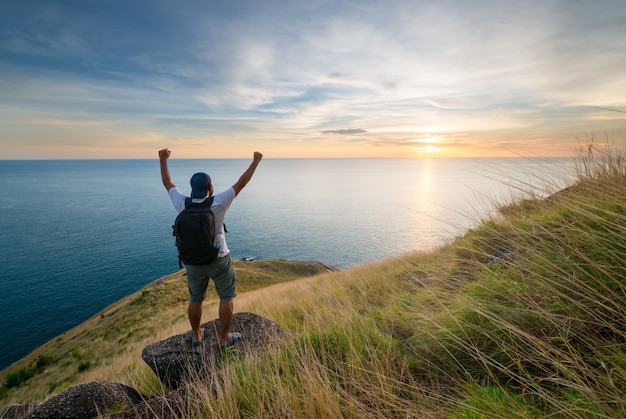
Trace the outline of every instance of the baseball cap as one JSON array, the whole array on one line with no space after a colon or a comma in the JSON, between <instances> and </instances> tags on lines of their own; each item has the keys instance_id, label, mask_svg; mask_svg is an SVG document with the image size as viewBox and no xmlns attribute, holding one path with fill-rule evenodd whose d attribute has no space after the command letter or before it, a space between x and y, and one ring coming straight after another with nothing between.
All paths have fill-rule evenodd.
<instances>
[{"instance_id":1,"label":"baseball cap","mask_svg":"<svg viewBox=\"0 0 626 419\"><path fill-rule=\"evenodd\" d=\"M202 199L206 197L208 193L211 183L211 179L209 175L202 172L198 172L193 175L190 180L191 188L191 199Z\"/></svg>"}]
</instances>

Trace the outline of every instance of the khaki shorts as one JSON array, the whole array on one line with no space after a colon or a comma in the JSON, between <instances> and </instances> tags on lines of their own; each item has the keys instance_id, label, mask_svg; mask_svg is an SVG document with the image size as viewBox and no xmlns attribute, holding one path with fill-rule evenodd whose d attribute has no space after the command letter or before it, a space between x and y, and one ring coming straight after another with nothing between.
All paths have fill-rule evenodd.
<instances>
[{"instance_id":1,"label":"khaki shorts","mask_svg":"<svg viewBox=\"0 0 626 419\"><path fill-rule=\"evenodd\" d=\"M207 265L192 265L186 266L188 281L188 286L190 297L190 303L194 304L201 303L206 297L209 279L213 279L216 291L221 300L230 300L236 297L235 275L232 263L232 256L229 254L223 257L219 257L211 263Z\"/></svg>"}]
</instances>

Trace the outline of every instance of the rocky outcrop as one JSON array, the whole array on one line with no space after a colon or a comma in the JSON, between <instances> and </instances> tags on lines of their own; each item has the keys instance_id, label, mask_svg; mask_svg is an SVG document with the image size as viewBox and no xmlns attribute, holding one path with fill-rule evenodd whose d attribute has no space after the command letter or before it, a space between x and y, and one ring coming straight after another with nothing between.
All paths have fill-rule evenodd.
<instances>
[{"instance_id":1,"label":"rocky outcrop","mask_svg":"<svg viewBox=\"0 0 626 419\"><path fill-rule=\"evenodd\" d=\"M40 404L27 418L32 419L77 419L94 418L111 411L121 411L142 401L142 396L134 389L119 383L103 382L92 382L72 387Z\"/></svg>"},{"instance_id":2,"label":"rocky outcrop","mask_svg":"<svg viewBox=\"0 0 626 419\"><path fill-rule=\"evenodd\" d=\"M211 380L215 372L219 370L220 359L224 352L219 349L217 335L221 322L217 319L202 325L206 332L201 346L193 347L191 343L192 335L190 331L147 346L142 353L142 357L163 383L171 389L177 389L184 383L198 379ZM229 355L243 356L250 353L258 353L286 337L284 329L277 323L252 313L243 312L234 314L233 322L231 330L239 332L242 336L241 340L228 350Z\"/></svg>"},{"instance_id":3,"label":"rocky outcrop","mask_svg":"<svg viewBox=\"0 0 626 419\"><path fill-rule=\"evenodd\" d=\"M188 394L186 388L181 388L176 390L156 395L146 399L123 411L109 414L102 416L103 419L152 419L156 418L163 419L176 419L193 417L189 411Z\"/></svg>"},{"instance_id":4,"label":"rocky outcrop","mask_svg":"<svg viewBox=\"0 0 626 419\"><path fill-rule=\"evenodd\" d=\"M23 419L79 419L102 418L110 419L153 418L169 419L189 417L189 406L187 384L200 380L212 384L220 372L220 363L224 355L240 357L267 350L278 342L286 338L286 333L282 327L275 322L252 313L244 312L234 314L232 330L242 334L242 339L226 351L220 350L217 339L220 323L219 319L202 324L206 331L202 346L191 347L192 331L146 346L142 353L143 359L172 391L146 398L136 390L120 383L102 382L93 382L72 387L40 404L16 405L9 406L0 412L0 418Z\"/></svg>"}]
</instances>

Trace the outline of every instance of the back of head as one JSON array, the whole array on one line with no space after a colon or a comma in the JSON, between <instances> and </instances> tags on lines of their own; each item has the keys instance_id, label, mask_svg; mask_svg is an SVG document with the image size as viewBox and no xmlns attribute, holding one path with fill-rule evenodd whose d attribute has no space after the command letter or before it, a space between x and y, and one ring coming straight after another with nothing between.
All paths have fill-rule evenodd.
<instances>
[{"instance_id":1,"label":"back of head","mask_svg":"<svg viewBox=\"0 0 626 419\"><path fill-rule=\"evenodd\" d=\"M198 172L193 175L190 180L191 189L191 199L201 199L205 198L208 194L211 183L211 179L209 175L203 172Z\"/></svg>"}]
</instances>

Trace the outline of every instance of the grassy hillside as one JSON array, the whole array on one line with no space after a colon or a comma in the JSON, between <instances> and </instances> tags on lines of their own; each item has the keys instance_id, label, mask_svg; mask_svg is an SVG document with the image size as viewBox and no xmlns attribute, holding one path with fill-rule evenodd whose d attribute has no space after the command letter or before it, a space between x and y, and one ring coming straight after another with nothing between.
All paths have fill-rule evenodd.
<instances>
[{"instance_id":1,"label":"grassy hillside","mask_svg":"<svg viewBox=\"0 0 626 419\"><path fill-rule=\"evenodd\" d=\"M94 380L107 380L127 383L134 379L135 372L145 370L141 356L142 349L148 344L189 330L187 315L188 294L185 274L183 270L153 282L139 291L113 304L87 321L52 340L0 373L0 383L4 383L0 391L0 408L8 404L44 400L73 385ZM272 261L236 261L234 265L238 278L238 293L244 293L276 284L325 272L324 266L316 262L296 262L276 260ZM217 297L210 285L203 321L208 321L218 317L216 305Z\"/></svg>"},{"instance_id":2,"label":"grassy hillside","mask_svg":"<svg viewBox=\"0 0 626 419\"><path fill-rule=\"evenodd\" d=\"M455 241L433 252L408 255L378 263L273 285L240 294L236 301L236 310L256 312L281 324L291 336L277 352L225 363L226 372L219 382L193 385L192 410L200 417L341 417L350 418L379 417L534 418L621 418L626 417L626 165L622 150L591 148L593 152L578 159L579 180L548 199L529 197L500 206L500 212ZM40 379L6 391L4 401L48 398L66 384L101 379L122 382L151 395L163 390L151 371L141 362L140 351L145 343L187 330L183 295L167 297L156 308L152 302L161 294L157 285L115 306L82 327L58 338L74 349L52 364L41 358ZM154 315L143 318L125 314L135 306ZM46 379L67 363L65 378ZM112 341L108 350L101 352L92 344L108 341ZM165 284L182 280L179 273L164 279ZM117 312L118 319L112 324L105 322ZM208 302L206 311L215 310L214 302ZM44 350L33 355L41 357L51 352ZM214 398L211 386L217 387L218 399Z\"/></svg>"}]
</instances>

